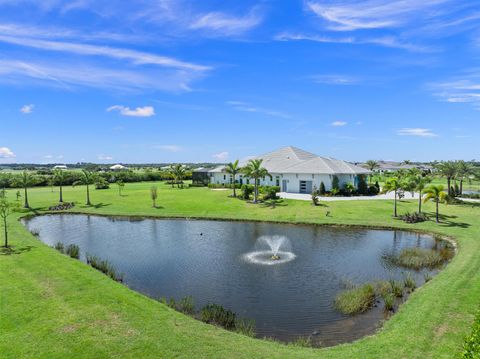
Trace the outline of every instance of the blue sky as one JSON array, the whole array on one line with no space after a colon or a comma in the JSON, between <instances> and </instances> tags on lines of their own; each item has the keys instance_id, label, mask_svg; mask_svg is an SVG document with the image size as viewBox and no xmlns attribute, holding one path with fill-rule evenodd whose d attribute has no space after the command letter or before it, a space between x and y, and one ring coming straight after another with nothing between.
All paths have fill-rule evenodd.
<instances>
[{"instance_id":1,"label":"blue sky","mask_svg":"<svg viewBox=\"0 0 480 359\"><path fill-rule=\"evenodd\" d=\"M322 155L355 161L371 159L413 160L456 159L479 159L480 121L480 2L458 0L379 0L199 1L177 0L100 1L88 0L0 0L0 162L73 163L78 161L105 162L134 162L227 161L262 153L287 145L293 145Z\"/></svg>"}]
</instances>

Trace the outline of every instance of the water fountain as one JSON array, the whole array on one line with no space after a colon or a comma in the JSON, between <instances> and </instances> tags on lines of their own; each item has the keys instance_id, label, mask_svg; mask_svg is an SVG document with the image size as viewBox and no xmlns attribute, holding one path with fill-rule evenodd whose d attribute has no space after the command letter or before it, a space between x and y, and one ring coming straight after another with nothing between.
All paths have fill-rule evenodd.
<instances>
[{"instance_id":1,"label":"water fountain","mask_svg":"<svg viewBox=\"0 0 480 359\"><path fill-rule=\"evenodd\" d=\"M265 265L271 265L285 263L295 259L296 255L290 251L291 248L289 239L284 236L274 235L272 236L262 236L257 239L256 248L257 250L247 253L243 257L245 260L251 263Z\"/></svg>"}]
</instances>

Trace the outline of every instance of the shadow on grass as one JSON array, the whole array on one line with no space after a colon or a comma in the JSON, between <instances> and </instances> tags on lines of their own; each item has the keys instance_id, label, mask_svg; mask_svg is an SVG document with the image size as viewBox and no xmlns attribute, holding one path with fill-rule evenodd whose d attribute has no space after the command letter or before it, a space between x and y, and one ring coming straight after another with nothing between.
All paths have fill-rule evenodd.
<instances>
[{"instance_id":1,"label":"shadow on grass","mask_svg":"<svg viewBox=\"0 0 480 359\"><path fill-rule=\"evenodd\" d=\"M440 223L438 223L440 226L445 227L452 227L469 228L471 225L467 223L463 222L458 222L453 219L458 219L458 216L454 215L449 215L441 214L440 212L439 217ZM433 212L428 213L428 214L432 221L435 221L435 213Z\"/></svg>"},{"instance_id":2,"label":"shadow on grass","mask_svg":"<svg viewBox=\"0 0 480 359\"><path fill-rule=\"evenodd\" d=\"M284 207L289 205L283 201L285 200L281 199L273 199L271 200L267 200L263 202L259 203L260 207L265 208L269 208L273 209L277 207Z\"/></svg>"},{"instance_id":3,"label":"shadow on grass","mask_svg":"<svg viewBox=\"0 0 480 359\"><path fill-rule=\"evenodd\" d=\"M31 251L31 249L35 247L31 246L19 247L18 248L15 246L10 246L6 248L5 247L1 247L0 250L0 255L7 255L20 254L22 253Z\"/></svg>"}]
</instances>

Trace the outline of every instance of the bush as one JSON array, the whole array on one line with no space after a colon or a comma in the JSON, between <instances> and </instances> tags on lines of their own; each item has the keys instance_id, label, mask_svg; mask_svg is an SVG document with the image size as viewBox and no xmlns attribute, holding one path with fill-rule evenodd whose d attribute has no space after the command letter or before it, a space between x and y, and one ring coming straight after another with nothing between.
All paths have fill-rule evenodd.
<instances>
[{"instance_id":1,"label":"bush","mask_svg":"<svg viewBox=\"0 0 480 359\"><path fill-rule=\"evenodd\" d=\"M75 206L74 202L62 202L64 203L60 203L54 206L49 207L49 211L61 211L70 209L74 207Z\"/></svg>"},{"instance_id":2,"label":"bush","mask_svg":"<svg viewBox=\"0 0 480 359\"><path fill-rule=\"evenodd\" d=\"M95 188L98 190L105 189L109 189L109 182L105 179L103 177L99 177L97 181L95 183Z\"/></svg>"},{"instance_id":3,"label":"bush","mask_svg":"<svg viewBox=\"0 0 480 359\"><path fill-rule=\"evenodd\" d=\"M461 355L461 358L466 359L473 359L480 358L480 312L478 312L474 321L471 334L465 339L463 347L464 351Z\"/></svg>"},{"instance_id":4,"label":"bush","mask_svg":"<svg viewBox=\"0 0 480 359\"><path fill-rule=\"evenodd\" d=\"M370 185L368 188L368 195L375 196L373 195L378 195L380 191L380 187L376 185ZM378 182L377 183L378 185Z\"/></svg>"},{"instance_id":5,"label":"bush","mask_svg":"<svg viewBox=\"0 0 480 359\"><path fill-rule=\"evenodd\" d=\"M326 194L326 190L324 182L321 182L320 185L319 190L319 194L322 196Z\"/></svg>"},{"instance_id":6,"label":"bush","mask_svg":"<svg viewBox=\"0 0 480 359\"><path fill-rule=\"evenodd\" d=\"M335 299L335 305L336 309L345 314L353 314L365 312L373 306L375 299L375 292L374 287L370 284L364 284L364 285L351 289L344 291L338 295Z\"/></svg>"},{"instance_id":7,"label":"bush","mask_svg":"<svg viewBox=\"0 0 480 359\"><path fill-rule=\"evenodd\" d=\"M74 244L69 244L65 249L65 254L70 256L72 258L79 259L80 255L80 250L79 246Z\"/></svg>"},{"instance_id":8,"label":"bush","mask_svg":"<svg viewBox=\"0 0 480 359\"><path fill-rule=\"evenodd\" d=\"M206 304L201 310L201 320L204 322L221 326L226 329L232 330L235 329L236 318L236 314L233 312L224 308L220 305L214 304Z\"/></svg>"},{"instance_id":9,"label":"bush","mask_svg":"<svg viewBox=\"0 0 480 359\"><path fill-rule=\"evenodd\" d=\"M123 281L123 275L116 273L116 272L112 265L106 260L102 260L95 256L91 256L87 254L86 259L87 257L87 264L98 270L108 276L112 279L116 281L121 282Z\"/></svg>"},{"instance_id":10,"label":"bush","mask_svg":"<svg viewBox=\"0 0 480 359\"><path fill-rule=\"evenodd\" d=\"M429 218L426 214L422 213L415 212L413 213L408 213L407 211L407 213L401 216L400 215L400 219L407 223L413 224L416 223L424 222L429 220Z\"/></svg>"},{"instance_id":11,"label":"bush","mask_svg":"<svg viewBox=\"0 0 480 359\"><path fill-rule=\"evenodd\" d=\"M263 200L278 199L277 195L276 195L279 191L280 193L280 187L276 186L261 186L260 189L260 194L261 192L263 196Z\"/></svg>"},{"instance_id":12,"label":"bush","mask_svg":"<svg viewBox=\"0 0 480 359\"><path fill-rule=\"evenodd\" d=\"M358 193L361 195L367 195L369 194L369 190L365 175L359 175L358 178L358 183L357 187L358 189Z\"/></svg>"},{"instance_id":13,"label":"bush","mask_svg":"<svg viewBox=\"0 0 480 359\"><path fill-rule=\"evenodd\" d=\"M254 190L254 186L252 185L243 184L241 188L241 194L240 198L245 200L249 200L251 195L252 195Z\"/></svg>"}]
</instances>

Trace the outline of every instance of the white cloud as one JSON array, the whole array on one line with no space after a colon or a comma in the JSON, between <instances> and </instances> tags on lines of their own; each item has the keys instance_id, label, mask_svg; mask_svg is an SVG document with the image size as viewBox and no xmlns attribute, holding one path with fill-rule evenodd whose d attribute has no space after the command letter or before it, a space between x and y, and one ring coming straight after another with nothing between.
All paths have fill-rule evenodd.
<instances>
[{"instance_id":1,"label":"white cloud","mask_svg":"<svg viewBox=\"0 0 480 359\"><path fill-rule=\"evenodd\" d=\"M347 122L343 121L335 121L331 123L331 126L336 127L342 127L347 125Z\"/></svg>"},{"instance_id":2,"label":"white cloud","mask_svg":"<svg viewBox=\"0 0 480 359\"><path fill-rule=\"evenodd\" d=\"M238 17L233 16L220 12L211 12L200 16L190 24L190 29L196 30L200 29L218 32L219 35L231 35L243 33L259 25L262 19L257 13L256 9L252 9L246 16Z\"/></svg>"},{"instance_id":3,"label":"white cloud","mask_svg":"<svg viewBox=\"0 0 480 359\"><path fill-rule=\"evenodd\" d=\"M212 157L219 161L225 161L227 160L229 156L229 152L225 151L224 151L212 155Z\"/></svg>"},{"instance_id":4,"label":"white cloud","mask_svg":"<svg viewBox=\"0 0 480 359\"><path fill-rule=\"evenodd\" d=\"M0 158L14 158L17 156L7 147L0 147Z\"/></svg>"},{"instance_id":5,"label":"white cloud","mask_svg":"<svg viewBox=\"0 0 480 359\"><path fill-rule=\"evenodd\" d=\"M125 116L140 117L150 117L155 115L155 112L154 107L150 106L138 107L134 109L130 109L129 107L119 105L115 105L108 108L107 109L108 112L114 111L118 111L121 115Z\"/></svg>"},{"instance_id":6,"label":"white cloud","mask_svg":"<svg viewBox=\"0 0 480 359\"><path fill-rule=\"evenodd\" d=\"M442 15L439 8L442 5L453 2L450 0L405 0L398 1L382 0L352 1L347 0L333 4L322 1L307 1L307 8L316 15L328 23L327 29L335 31L348 31L385 28L394 28L399 27L407 23L420 18L430 18Z\"/></svg>"},{"instance_id":7,"label":"white cloud","mask_svg":"<svg viewBox=\"0 0 480 359\"><path fill-rule=\"evenodd\" d=\"M97 159L102 161L106 161L113 160L113 157L109 155L107 155L101 154L97 156Z\"/></svg>"},{"instance_id":8,"label":"white cloud","mask_svg":"<svg viewBox=\"0 0 480 359\"><path fill-rule=\"evenodd\" d=\"M163 145L154 145L150 148L162 150L163 151L175 153L175 152L179 152L183 151L183 147L178 145L171 144L167 144Z\"/></svg>"},{"instance_id":9,"label":"white cloud","mask_svg":"<svg viewBox=\"0 0 480 359\"><path fill-rule=\"evenodd\" d=\"M22 112L24 114L29 114L33 112L34 106L33 104L28 104L30 105L25 105L21 107L20 112Z\"/></svg>"},{"instance_id":10,"label":"white cloud","mask_svg":"<svg viewBox=\"0 0 480 359\"><path fill-rule=\"evenodd\" d=\"M427 137L437 137L438 135L433 132L429 129L423 128L403 128L399 130L398 129L397 134L401 136L408 136Z\"/></svg>"},{"instance_id":11,"label":"white cloud","mask_svg":"<svg viewBox=\"0 0 480 359\"><path fill-rule=\"evenodd\" d=\"M273 117L277 117L281 118L288 119L292 118L292 116L286 113L280 111L259 107L253 106L248 103L240 101L227 101L226 103L234 109L234 110L244 112L257 113Z\"/></svg>"},{"instance_id":12,"label":"white cloud","mask_svg":"<svg viewBox=\"0 0 480 359\"><path fill-rule=\"evenodd\" d=\"M359 83L360 80L358 78L349 76L332 74L330 75L317 75L311 76L311 77L315 83L333 85L353 85Z\"/></svg>"},{"instance_id":13,"label":"white cloud","mask_svg":"<svg viewBox=\"0 0 480 359\"><path fill-rule=\"evenodd\" d=\"M127 60L136 65L155 65L165 67L170 67L184 70L199 71L205 71L211 69L209 67L186 62L173 58L129 49L78 43L55 41L23 37L10 36L0 35L0 42L4 42L37 49L54 51L71 53L81 55L110 57L119 60Z\"/></svg>"},{"instance_id":14,"label":"white cloud","mask_svg":"<svg viewBox=\"0 0 480 359\"><path fill-rule=\"evenodd\" d=\"M480 109L480 71L477 69L467 71L462 75L444 82L436 83L428 85L427 88L437 97L441 100L452 103L469 103Z\"/></svg>"}]
</instances>

